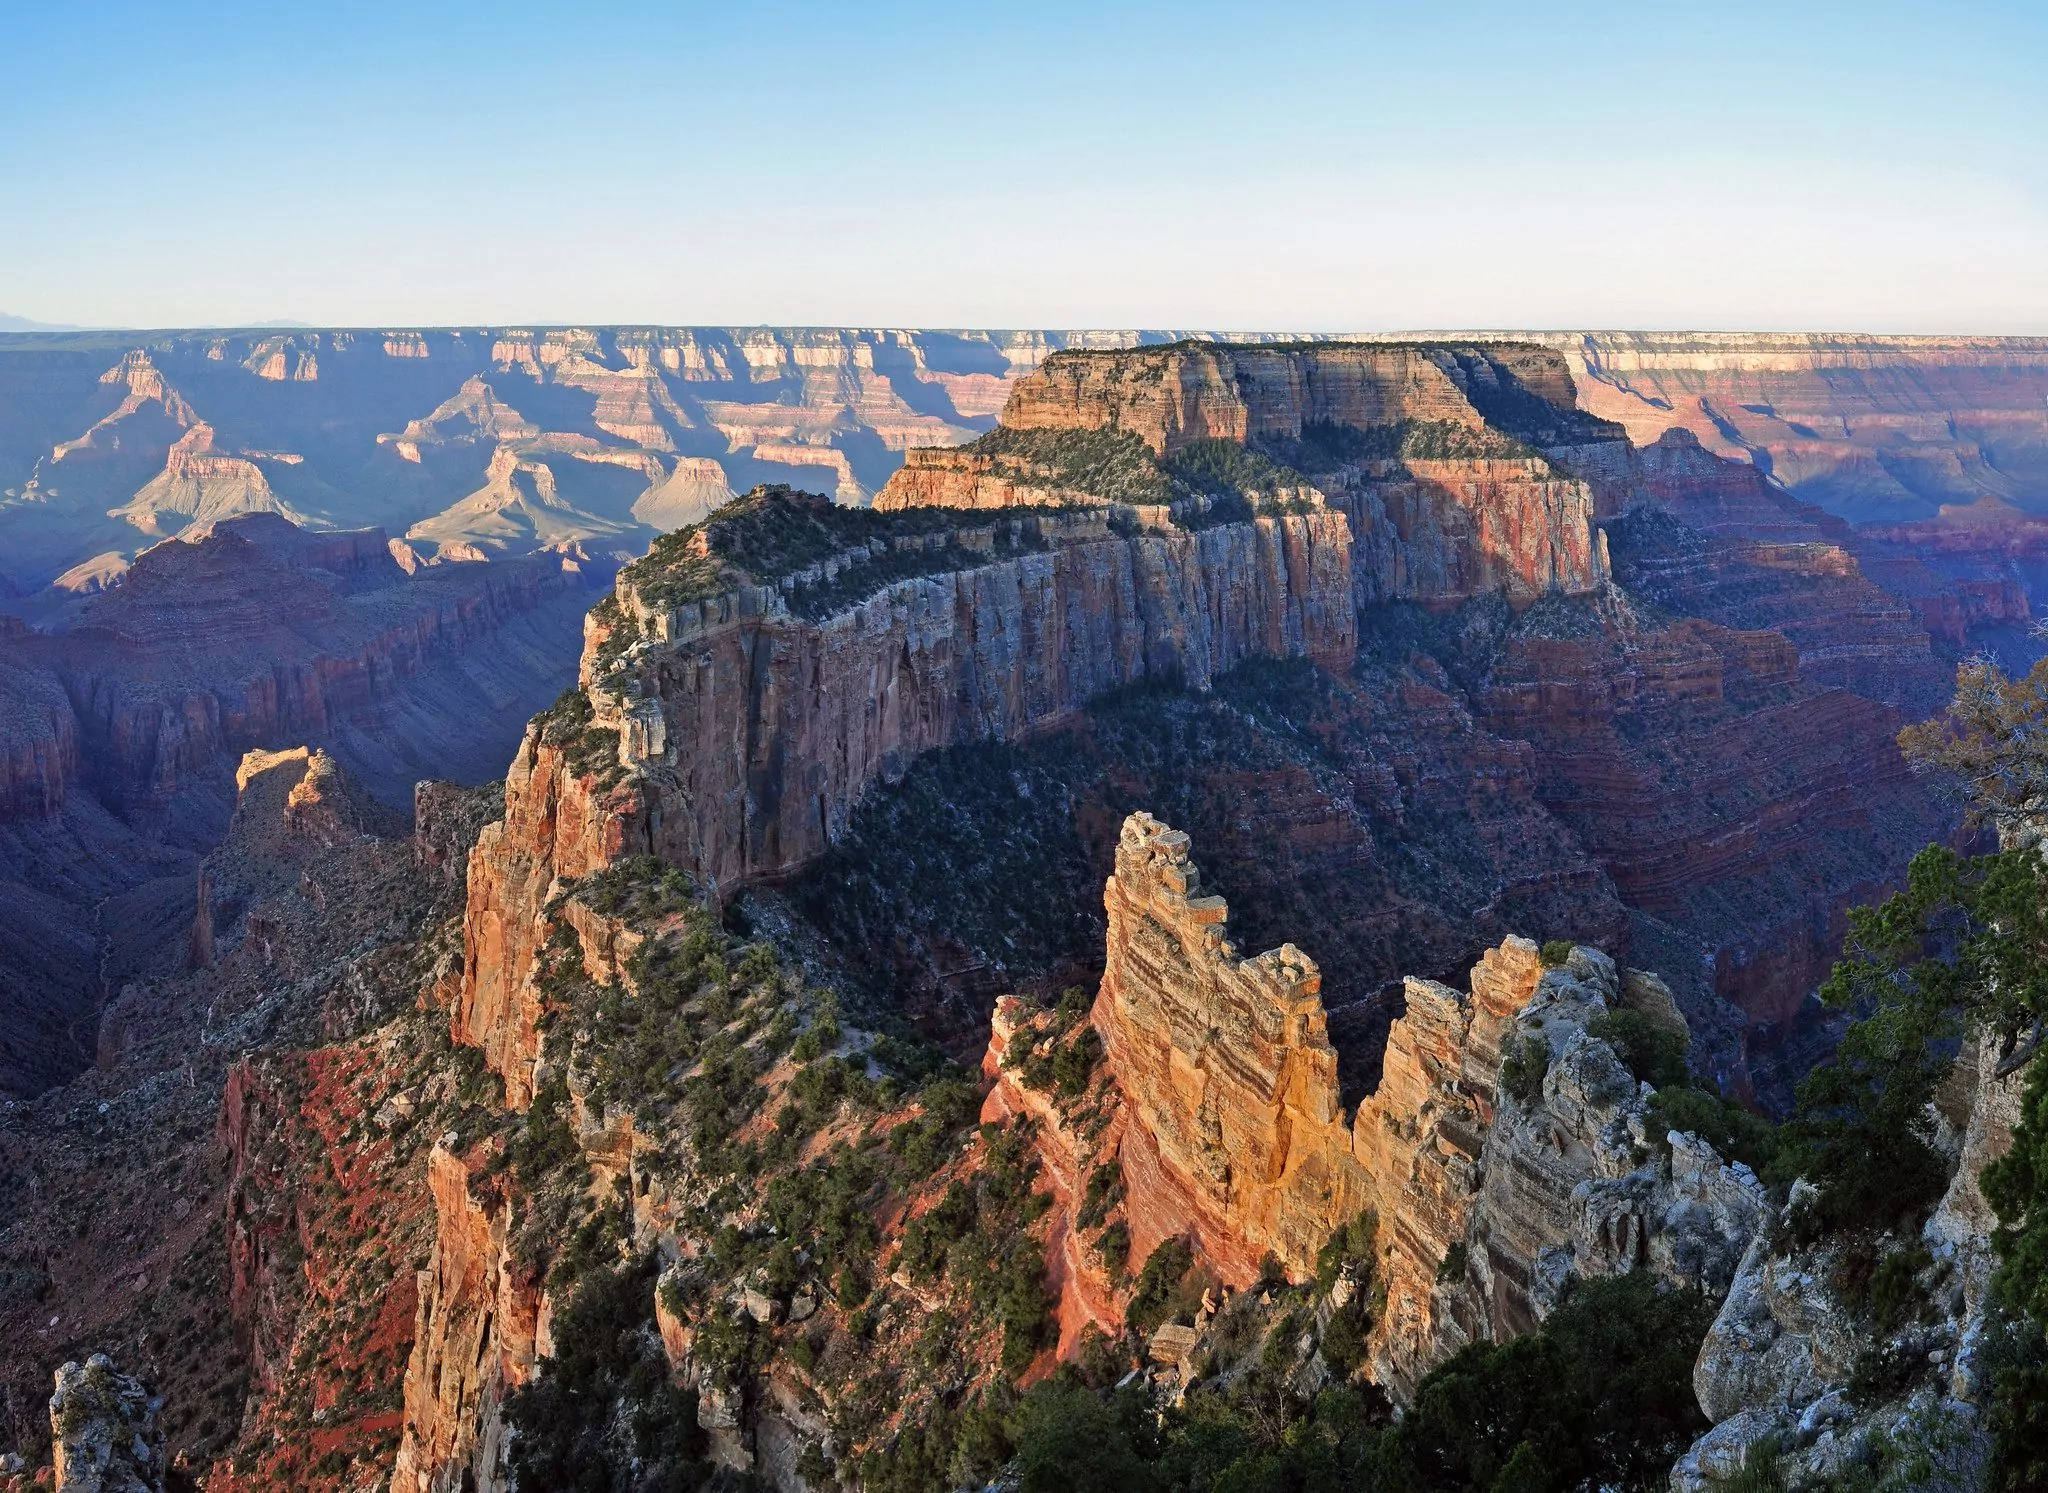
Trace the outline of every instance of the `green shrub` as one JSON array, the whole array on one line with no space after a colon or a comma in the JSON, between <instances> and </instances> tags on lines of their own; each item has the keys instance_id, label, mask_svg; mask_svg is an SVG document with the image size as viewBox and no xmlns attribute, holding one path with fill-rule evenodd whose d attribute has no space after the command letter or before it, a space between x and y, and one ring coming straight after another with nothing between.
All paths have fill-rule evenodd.
<instances>
[{"instance_id":1,"label":"green shrub","mask_svg":"<svg viewBox=\"0 0 2048 1493\"><path fill-rule=\"evenodd\" d=\"M1367 1209L1334 1231L1317 1253L1316 1283L1319 1293L1328 1294L1346 1265L1350 1265L1361 1291L1370 1283L1374 1259L1373 1250L1377 1228L1377 1216L1375 1210Z\"/></svg>"},{"instance_id":2,"label":"green shrub","mask_svg":"<svg viewBox=\"0 0 2048 1493\"><path fill-rule=\"evenodd\" d=\"M1557 939L1547 941L1541 945L1539 956L1543 968L1555 968L1564 966L1570 959L1574 946L1569 939Z\"/></svg>"},{"instance_id":3,"label":"green shrub","mask_svg":"<svg viewBox=\"0 0 2048 1493\"><path fill-rule=\"evenodd\" d=\"M1588 1034L1609 1044L1634 1077L1659 1089L1681 1086L1691 1082L1687 1060L1688 1041L1683 1034L1656 1024L1640 1012L1628 1008L1597 1014L1587 1025Z\"/></svg>"},{"instance_id":4,"label":"green shrub","mask_svg":"<svg viewBox=\"0 0 2048 1493\"><path fill-rule=\"evenodd\" d=\"M1169 1318L1174 1306L1178 1288L1193 1265L1193 1251L1185 1239L1174 1236L1156 1247L1141 1269L1125 1311L1126 1322L1135 1331L1148 1336Z\"/></svg>"},{"instance_id":5,"label":"green shrub","mask_svg":"<svg viewBox=\"0 0 2048 1493\"><path fill-rule=\"evenodd\" d=\"M1777 1128L1738 1104L1696 1087L1661 1087L1649 1103L1646 1126L1656 1144L1665 1145L1671 1131L1695 1133L1725 1159L1745 1163L1760 1177L1773 1171L1778 1143Z\"/></svg>"},{"instance_id":6,"label":"green shrub","mask_svg":"<svg viewBox=\"0 0 2048 1493\"><path fill-rule=\"evenodd\" d=\"M1089 1175L1075 1220L1075 1228L1084 1232L1098 1227L1123 1198L1124 1186L1120 1165L1113 1159L1094 1167Z\"/></svg>"},{"instance_id":7,"label":"green shrub","mask_svg":"<svg viewBox=\"0 0 2048 1493\"><path fill-rule=\"evenodd\" d=\"M1469 1345L1421 1381L1408 1416L1388 1434L1386 1452L1390 1487L1499 1488L1662 1487L1676 1458L1706 1425L1691 1388L1693 1362L1716 1307L1697 1292L1663 1290L1647 1271L1575 1284L1538 1333L1500 1344ZM1541 1469L1542 1481L1513 1481L1516 1469Z\"/></svg>"},{"instance_id":8,"label":"green shrub","mask_svg":"<svg viewBox=\"0 0 2048 1493\"><path fill-rule=\"evenodd\" d=\"M1450 1245L1436 1272L1436 1282L1443 1286L1455 1286L1463 1283L1467 1274L1469 1259L1468 1246L1462 1239Z\"/></svg>"},{"instance_id":9,"label":"green shrub","mask_svg":"<svg viewBox=\"0 0 2048 1493\"><path fill-rule=\"evenodd\" d=\"M1095 1244L1095 1249L1111 1278L1120 1277L1128 1266L1130 1246L1130 1237L1127 1225L1120 1220L1105 1228Z\"/></svg>"},{"instance_id":10,"label":"green shrub","mask_svg":"<svg viewBox=\"0 0 2048 1493\"><path fill-rule=\"evenodd\" d=\"M1532 1107L1540 1101L1550 1059L1550 1046L1543 1037L1532 1034L1523 1034L1510 1039L1504 1050L1500 1073L1500 1088L1524 1107Z\"/></svg>"}]
</instances>

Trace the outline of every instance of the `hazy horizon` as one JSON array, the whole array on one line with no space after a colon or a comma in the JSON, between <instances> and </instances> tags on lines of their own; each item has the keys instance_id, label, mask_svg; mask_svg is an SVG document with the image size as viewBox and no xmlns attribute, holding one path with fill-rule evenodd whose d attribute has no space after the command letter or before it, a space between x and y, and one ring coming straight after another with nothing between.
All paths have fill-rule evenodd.
<instances>
[{"instance_id":1,"label":"hazy horizon","mask_svg":"<svg viewBox=\"0 0 2048 1493\"><path fill-rule=\"evenodd\" d=\"M1601 3L1556 16L1517 7L1047 5L993 14L935 5L627 6L567 15L528 5L353 6L347 15L217 4L171 12L123 0L91 12L14 7L0 23L15 75L0 102L0 190L25 213L0 253L0 313L111 331L271 325L679 325L1344 331L1566 329L2048 334L2048 142L2033 112L2048 47L2048 14L2021 4L1724 6L1712 14Z\"/></svg>"}]
</instances>

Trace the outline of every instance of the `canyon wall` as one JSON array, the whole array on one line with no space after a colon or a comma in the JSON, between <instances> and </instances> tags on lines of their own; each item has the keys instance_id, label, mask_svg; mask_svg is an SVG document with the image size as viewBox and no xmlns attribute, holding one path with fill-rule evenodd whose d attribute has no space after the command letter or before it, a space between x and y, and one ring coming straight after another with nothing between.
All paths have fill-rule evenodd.
<instances>
[{"instance_id":1,"label":"canyon wall","mask_svg":"<svg viewBox=\"0 0 2048 1493\"><path fill-rule=\"evenodd\" d=\"M1592 333L1529 334L1569 360L1583 408L1625 426L1634 441L1648 446L1669 430L1686 430L1711 452L1751 462L1800 497L1853 522L1933 519L1944 509L2009 504L2039 512L2048 492L2048 338L1890 337L1818 333Z\"/></svg>"},{"instance_id":2,"label":"canyon wall","mask_svg":"<svg viewBox=\"0 0 2048 1493\"><path fill-rule=\"evenodd\" d=\"M1649 1095L1596 1033L1600 1016L1629 1007L1656 1023L1684 1028L1668 988L1654 974L1618 970L1605 954L1582 946L1550 968L1527 939L1510 937L1472 968L1469 992L1413 977L1388 1037L1380 1085L1345 1116L1314 963L1289 944L1248 960L1229 942L1228 908L1189 858L1188 838L1140 812L1126 820L1105 897L1110 923L1108 953L1091 1020L1101 1038L1115 1116L1094 1152L1116 1156L1133 1263L1179 1237L1226 1287L1251 1286L1272 1260L1296 1280L1315 1274L1323 1244L1362 1214L1376 1221L1374 1272L1381 1295L1370 1346L1373 1378L1403 1400L1429 1369L1470 1341L1502 1341L1535 1329L1573 1279L1650 1268L1672 1283L1722 1292L1760 1219L1762 1189L1693 1136L1652 1137L1646 1130ZM1055 1203L1064 1344L1089 1320L1115 1331L1117 1291L1071 1240L1072 1201L1082 1193L1085 1148L1050 1104L1018 1081L1007 1055L1021 1016L1005 1012L984 1068L996 1081L984 1117L1036 1116ZM1536 1089L1506 1084L1503 1060L1513 1047L1526 1070L1540 1052ZM1654 1142L1671 1150L1668 1173Z\"/></svg>"},{"instance_id":3,"label":"canyon wall","mask_svg":"<svg viewBox=\"0 0 2048 1493\"><path fill-rule=\"evenodd\" d=\"M1226 441L1300 462L1310 471L1254 480L1288 484L1253 496L1276 503L1316 497L1345 512L1352 526L1359 604L1404 598L1438 604L1501 590L1522 604L1555 591L1575 595L1596 588L1609 575L1592 486L1552 466L1524 439L1561 437L1626 446L1618 428L1578 417L1564 361L1542 348L1504 344L1238 346L1203 341L1150 349L1056 353L1014 386L994 438L964 448L915 450L875 501L883 509L940 506L979 509L1103 502L1131 478L1129 458L1108 472L1060 443L1078 435L1140 440L1158 464L1154 483L1164 500L1193 491L1176 459L1201 442Z\"/></svg>"},{"instance_id":4,"label":"canyon wall","mask_svg":"<svg viewBox=\"0 0 2048 1493\"><path fill-rule=\"evenodd\" d=\"M658 564L622 573L617 602L640 638L614 657L612 624L594 624L586 670L597 751L632 770L631 782L609 791L539 729L530 730L508 781L506 820L481 840L471 872L470 954L455 1031L490 1054L515 1097L526 1092L533 1043L528 1022L506 1020L531 1004L525 989L549 888L631 853L652 853L722 895L748 880L786 874L825 851L869 787L899 777L919 753L959 742L1010 740L1059 726L1104 691L1151 682L1198 689L1249 656L1308 656L1342 669L1355 649L1348 534L1341 515L1315 512L1201 529L1113 533L1099 512L1016 519L962 536L967 567L890 582L811 621L791 610L791 598L874 557L863 549L768 584L746 581L703 601L672 604L660 594ZM801 505L805 499L770 494L758 502Z\"/></svg>"},{"instance_id":5,"label":"canyon wall","mask_svg":"<svg viewBox=\"0 0 2048 1493\"><path fill-rule=\"evenodd\" d=\"M64 1077L91 1057L94 1014L129 978L170 968L184 956L196 862L223 837L234 802L234 760L244 750L316 741L390 806L409 809L416 780L439 776L478 782L501 775L526 719L568 684L590 590L563 556L405 573L380 531L307 534L274 515L250 515L150 550L110 589L75 602L56 632L0 623L0 977L0 1089L28 1094Z\"/></svg>"},{"instance_id":6,"label":"canyon wall","mask_svg":"<svg viewBox=\"0 0 2048 1493\"><path fill-rule=\"evenodd\" d=\"M1504 372L1538 396L1568 410L1574 401L1570 374L1562 357L1532 346L1370 345L1256 347L1210 342L1187 342L1156 349L1064 352L1050 357L1012 389L1002 414L1002 426L1015 430L1075 431L1113 429L1136 435L1161 457L1199 440L1222 439L1248 444L1299 439L1311 422L1365 429L1413 421L1449 423L1479 433L1486 423L1472 399L1475 381L1497 381Z\"/></svg>"}]
</instances>

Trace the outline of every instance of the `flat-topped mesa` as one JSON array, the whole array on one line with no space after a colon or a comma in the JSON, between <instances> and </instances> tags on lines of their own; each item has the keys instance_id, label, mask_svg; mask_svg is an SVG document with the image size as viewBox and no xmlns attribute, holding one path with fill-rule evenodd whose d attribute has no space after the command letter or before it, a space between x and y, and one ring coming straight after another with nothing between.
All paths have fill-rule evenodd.
<instances>
[{"instance_id":1,"label":"flat-topped mesa","mask_svg":"<svg viewBox=\"0 0 2048 1493\"><path fill-rule=\"evenodd\" d=\"M1089 504L1168 505L1177 516L1189 502L1223 503L1257 512L1332 507L1346 514L1353 536L1356 600L1446 602L1500 590L1517 602L1596 589L1609 575L1606 552L1594 527L1595 488L1548 463L1544 451L1555 445L1591 459L1608 448L1628 449L1619 426L1578 413L1569 372L1560 354L1523 344L1328 344L1253 346L1193 342L1117 351L1056 353L1013 388L999 427L963 447L915 450L875 500L881 510L1045 508Z\"/></svg>"},{"instance_id":2,"label":"flat-topped mesa","mask_svg":"<svg viewBox=\"0 0 2048 1493\"><path fill-rule=\"evenodd\" d=\"M1187 341L1160 347L1055 353L1012 389L1000 421L1009 430L1119 430L1138 436L1159 457L1206 438L1249 443L1298 439L1315 423L1361 430L1410 422L1454 424L1478 432L1489 423L1481 406L1506 389L1570 412L1577 396L1563 356L1528 344L1304 344L1259 346Z\"/></svg>"},{"instance_id":3,"label":"flat-topped mesa","mask_svg":"<svg viewBox=\"0 0 2048 1493\"><path fill-rule=\"evenodd\" d=\"M591 614L584 663L585 688L531 728L508 776L505 821L484 831L471 864L466 966L454 1034L485 1051L515 1104L523 1103L536 1053L537 994L528 985L552 889L631 854L651 854L721 892L752 879L785 875L825 852L871 786L898 779L920 753L950 745L1017 738L1063 725L1105 691L1148 681L1201 689L1251 656L1305 657L1342 671L1356 655L1349 535L1343 516L1315 509L1183 529L1167 515L1138 515L1127 533L1111 527L1105 510L1009 515L976 524L936 510L883 514L781 489L760 489L673 537L621 574L614 599Z\"/></svg>"}]
</instances>

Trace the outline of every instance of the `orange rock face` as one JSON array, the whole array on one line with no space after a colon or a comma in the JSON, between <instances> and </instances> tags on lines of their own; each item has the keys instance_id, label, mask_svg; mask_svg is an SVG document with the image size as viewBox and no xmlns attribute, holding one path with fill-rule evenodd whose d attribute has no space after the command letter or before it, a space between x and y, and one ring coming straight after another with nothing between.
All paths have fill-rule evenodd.
<instances>
[{"instance_id":1,"label":"orange rock face","mask_svg":"<svg viewBox=\"0 0 2048 1493\"><path fill-rule=\"evenodd\" d=\"M963 742L1013 739L1071 721L1088 701L1110 689L1155 679L1201 687L1248 656L1306 655L1337 669L1348 666L1356 645L1347 530L1341 515L1319 512L1202 529L1113 535L1096 514L1056 528L1048 547L961 571L902 581L817 622L792 616L776 589L750 586L681 609L655 608L621 581L620 598L654 640L631 659L630 695L602 682L589 687L599 725L620 731L622 756L640 770L631 783L609 794L531 731L508 777L505 821L485 830L471 861L463 991L452 1021L455 1039L482 1048L517 1105L529 1094L539 996L529 987L545 903L558 885L632 854L651 853L720 890L793 870L824 851L868 788L900 776L919 752ZM585 678L605 634L590 633Z\"/></svg>"},{"instance_id":2,"label":"orange rock face","mask_svg":"<svg viewBox=\"0 0 2048 1493\"><path fill-rule=\"evenodd\" d=\"M1296 1279L1313 1273L1319 1249L1338 1228L1370 1210L1378 1218L1379 1281L1386 1293L1372 1348L1382 1382L1410 1386L1444 1351L1442 1266L1468 1235L1481 1195L1481 1157L1494 1116L1503 1038L1536 989L1541 971L1534 943L1511 937L1473 967L1470 994L1428 980L1407 980L1405 1014L1391 1026L1379 1088L1349 1118L1343 1113L1315 964L1289 945L1247 960L1228 942L1227 903L1204 888L1185 835L1140 812L1126 821L1107 888L1108 956L1093 1015L1122 1104L1096 1153L1118 1155L1134 1264L1168 1238L1186 1237L1205 1266L1232 1286L1253 1282L1270 1254ZM1054 1231L1064 1347L1091 1321L1113 1327L1120 1320L1113 1294L1062 1221L1080 1187L1083 1149L1044 1097L1013 1081L1002 1061L1017 1014L999 1009L986 1070L996 1081L984 1118L1027 1114L1039 1122L1039 1148L1057 1205Z\"/></svg>"},{"instance_id":3,"label":"orange rock face","mask_svg":"<svg viewBox=\"0 0 2048 1493\"><path fill-rule=\"evenodd\" d=\"M1134 1259L1143 1260L1163 1239L1187 1232L1224 1280L1241 1285L1255 1279L1269 1250L1297 1275L1308 1272L1328 1235L1373 1202L1368 1172L1355 1156L1338 1098L1337 1059L1327 1035L1318 968L1291 944L1245 960L1227 939L1227 903L1204 890L1185 835L1142 813L1127 819L1117 848L1117 871L1107 884L1108 955L1094 1018L1130 1110L1121 1150Z\"/></svg>"},{"instance_id":4,"label":"orange rock face","mask_svg":"<svg viewBox=\"0 0 2048 1493\"><path fill-rule=\"evenodd\" d=\"M438 1230L432 1262L419 1276L419 1313L405 1379L405 1420L391 1486L403 1493L441 1493L469 1483L484 1493L503 1487L496 1441L504 1429L496 1407L532 1374L543 1309L539 1282L522 1279L507 1261L505 1245L512 1219L508 1202L480 1190L468 1164L438 1145L429 1156L428 1179L437 1210Z\"/></svg>"},{"instance_id":5,"label":"orange rock face","mask_svg":"<svg viewBox=\"0 0 2048 1493\"><path fill-rule=\"evenodd\" d=\"M505 1079L508 1104L522 1109L531 1098L534 1068L539 1058L540 995L532 980L544 933L544 909L559 882L588 874L646 847L639 791L628 787L609 794L565 761L561 748L545 744L538 729L530 729L508 774L505 819L484 827L469 862L463 977L450 1022L453 1040L482 1049L488 1065Z\"/></svg>"}]
</instances>

